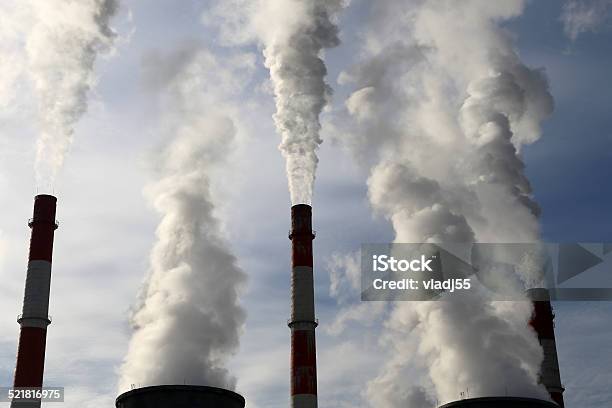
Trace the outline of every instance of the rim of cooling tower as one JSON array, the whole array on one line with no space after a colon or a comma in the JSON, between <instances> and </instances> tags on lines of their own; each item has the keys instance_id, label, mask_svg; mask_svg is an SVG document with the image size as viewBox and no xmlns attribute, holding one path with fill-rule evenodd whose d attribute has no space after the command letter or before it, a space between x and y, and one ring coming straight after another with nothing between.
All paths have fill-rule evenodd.
<instances>
[{"instance_id":1,"label":"rim of cooling tower","mask_svg":"<svg viewBox=\"0 0 612 408\"><path fill-rule=\"evenodd\" d=\"M481 397L479 398L472 398L459 400L448 403L441 406L438 408L560 408L557 404L553 402L545 400L521 397Z\"/></svg>"},{"instance_id":2,"label":"rim of cooling tower","mask_svg":"<svg viewBox=\"0 0 612 408\"><path fill-rule=\"evenodd\" d=\"M115 406L119 407L121 403L133 398L141 394L150 394L161 393L170 394L174 392L185 393L215 395L224 398L231 399L238 403L242 407L246 406L244 397L237 393L226 389L211 386L189 385L158 385L156 386L151 386L136 388L121 394L116 399ZM140 407L146 405L137 405Z\"/></svg>"}]
</instances>

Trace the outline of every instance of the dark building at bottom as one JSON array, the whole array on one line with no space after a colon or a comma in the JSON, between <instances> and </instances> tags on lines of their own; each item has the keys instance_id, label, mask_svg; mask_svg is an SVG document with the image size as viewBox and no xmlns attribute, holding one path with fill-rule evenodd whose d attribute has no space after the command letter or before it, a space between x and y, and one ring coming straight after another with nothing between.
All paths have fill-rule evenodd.
<instances>
[{"instance_id":1,"label":"dark building at bottom","mask_svg":"<svg viewBox=\"0 0 612 408\"><path fill-rule=\"evenodd\" d=\"M553 402L530 398L508 397L485 397L481 398L474 398L455 401L441 406L440 408L560 408L557 404Z\"/></svg>"},{"instance_id":2,"label":"dark building at bottom","mask_svg":"<svg viewBox=\"0 0 612 408\"><path fill-rule=\"evenodd\" d=\"M220 388L205 386L183 385L160 385L133 389L118 396L116 400L116 408L245 408L245 399L240 395L232 391Z\"/></svg>"}]
</instances>

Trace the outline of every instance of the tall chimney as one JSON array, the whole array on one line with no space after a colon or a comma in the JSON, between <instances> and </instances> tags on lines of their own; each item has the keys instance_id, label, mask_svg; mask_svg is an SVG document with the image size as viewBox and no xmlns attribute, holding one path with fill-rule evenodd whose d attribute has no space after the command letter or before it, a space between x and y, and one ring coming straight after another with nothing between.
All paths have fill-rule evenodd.
<instances>
[{"instance_id":1,"label":"tall chimney","mask_svg":"<svg viewBox=\"0 0 612 408\"><path fill-rule=\"evenodd\" d=\"M291 276L292 298L291 318L288 323L291 330L291 408L317 408L317 400L316 358L315 329L319 323L315 320L314 304L314 292L312 242L315 236L312 229L312 208L305 204L298 204L291 207L291 230L288 237L292 242L292 272Z\"/></svg>"},{"instance_id":2,"label":"tall chimney","mask_svg":"<svg viewBox=\"0 0 612 408\"><path fill-rule=\"evenodd\" d=\"M542 288L528 290L528 297L533 301L534 309L530 324L536 332L544 354L540 375L540 382L545 386L551 397L561 408L564 408L564 404L563 395L564 389L561 383L559 366L554 331L554 315L550 301L549 290Z\"/></svg>"},{"instance_id":3,"label":"tall chimney","mask_svg":"<svg viewBox=\"0 0 612 408\"><path fill-rule=\"evenodd\" d=\"M55 219L57 198L50 195L36 195L34 205L33 217L28 224L31 230L29 257L22 314L17 318L20 325L20 333L14 381L14 387L42 387L44 366L47 327L51 322L48 312L54 232L58 226ZM40 407L40 401L34 402L13 402L10 407Z\"/></svg>"}]
</instances>

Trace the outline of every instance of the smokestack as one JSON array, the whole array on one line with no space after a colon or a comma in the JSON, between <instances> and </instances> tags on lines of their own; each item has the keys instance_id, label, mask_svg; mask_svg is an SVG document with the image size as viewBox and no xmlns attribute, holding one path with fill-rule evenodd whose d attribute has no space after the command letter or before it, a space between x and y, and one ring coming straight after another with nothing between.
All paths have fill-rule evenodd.
<instances>
[{"instance_id":1,"label":"smokestack","mask_svg":"<svg viewBox=\"0 0 612 408\"><path fill-rule=\"evenodd\" d=\"M292 298L291 318L288 324L291 330L291 408L317 408L317 400L316 358L315 329L319 323L315 320L314 304L314 292L312 242L315 236L312 227L312 207L303 203L291 207L291 230L288 237L292 242L292 272L291 276Z\"/></svg>"},{"instance_id":2,"label":"smokestack","mask_svg":"<svg viewBox=\"0 0 612 408\"><path fill-rule=\"evenodd\" d=\"M42 387L44 366L47 327L51 322L48 312L54 232L58 225L55 220L56 210L56 197L49 195L36 195L34 205L33 217L28 224L31 230L29 257L22 314L17 318L20 325L20 333L14 381L14 387ZM28 407L40 407L40 401L28 403ZM10 405L24 407L24 403L14 403Z\"/></svg>"},{"instance_id":3,"label":"smokestack","mask_svg":"<svg viewBox=\"0 0 612 408\"><path fill-rule=\"evenodd\" d=\"M542 288L528 290L528 297L533 301L534 309L530 324L536 332L544 354L540 374L540 382L545 386L551 397L561 408L564 408L563 394L564 389L561 383L554 331L554 315L550 301L549 290Z\"/></svg>"}]
</instances>

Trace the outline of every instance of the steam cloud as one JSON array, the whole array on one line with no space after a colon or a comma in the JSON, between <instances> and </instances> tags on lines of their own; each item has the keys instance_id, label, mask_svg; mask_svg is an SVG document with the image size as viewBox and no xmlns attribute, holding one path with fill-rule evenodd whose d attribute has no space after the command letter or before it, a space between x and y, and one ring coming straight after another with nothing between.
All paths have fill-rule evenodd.
<instances>
[{"instance_id":1,"label":"steam cloud","mask_svg":"<svg viewBox=\"0 0 612 408\"><path fill-rule=\"evenodd\" d=\"M340 42L335 17L344 5L345 0L224 0L217 2L212 12L203 17L205 22L218 28L225 41L232 43L245 43L256 41L262 44L265 63L269 70L276 102L275 125L282 138L280 148L285 158L292 204L304 203L311 204L312 195L318 158L316 152L321 143L319 118L332 92L324 79L327 72L322 56L325 49L337 46Z\"/></svg>"},{"instance_id":2,"label":"steam cloud","mask_svg":"<svg viewBox=\"0 0 612 408\"><path fill-rule=\"evenodd\" d=\"M220 200L218 192L219 180L238 136L239 125L232 101L241 80L237 76L241 70L247 70L252 63L251 56L236 56L227 61L218 59L197 44L193 44L169 56L152 55L146 60L148 85L163 92L164 98L162 126L172 139L153 161L158 164L158 180L146 189L146 195L162 217L157 230L157 239L150 256L150 275L142 292L142 298L131 318L134 331L121 372L119 387L123 392L133 384L140 386L166 384L195 384L234 388L235 380L226 367L227 360L237 349L245 314L239 303L239 291L246 278L225 240L221 222L217 214Z\"/></svg>"},{"instance_id":3,"label":"steam cloud","mask_svg":"<svg viewBox=\"0 0 612 408\"><path fill-rule=\"evenodd\" d=\"M94 64L99 54L111 49L116 35L108 23L118 9L118 0L40 1L33 0L28 3L34 15L34 22L27 39L27 65L38 99L40 134L37 143L35 169L38 187L47 188L52 186L58 172L62 166L73 139L75 125L87 109L87 94L94 84Z\"/></svg>"},{"instance_id":4,"label":"steam cloud","mask_svg":"<svg viewBox=\"0 0 612 408\"><path fill-rule=\"evenodd\" d=\"M513 47L511 36L499 24L520 15L525 5L523 0L496 2L485 0L419 0L410 2L394 1L373 3L359 64L341 75L338 81L356 86L345 105L356 126L348 130L345 142L360 160L372 167L367 186L372 207L392 222L397 242L535 242L539 239L538 208L533 199L520 154L522 145L535 141L540 135L540 123L552 112L553 104L543 72L525 67ZM392 350L379 376L370 382L366 395L372 405L387 408L430 408L434 400L440 403L458 399L467 392L471 396L514 395L547 398L546 392L536 381L543 353L533 332L527 325L531 312L530 302L498 303L477 292L464 298L438 302L399 302L393 306L385 325L383 340ZM430 378L412 389L405 387L406 378L413 378L418 370L427 372Z\"/></svg>"},{"instance_id":5,"label":"steam cloud","mask_svg":"<svg viewBox=\"0 0 612 408\"><path fill-rule=\"evenodd\" d=\"M321 56L322 50L339 45L338 30L331 17L341 6L341 1L316 0L290 2L299 18L295 22L284 18L272 21L270 25L287 24L291 25L265 41L264 55L266 65L269 69L274 88L277 112L274 117L276 126L282 137L280 148L285 157L292 203L294 204L311 202L318 157L315 152L322 141L319 134L320 128L319 116L325 105L331 90L324 80L326 68Z\"/></svg>"}]
</instances>

